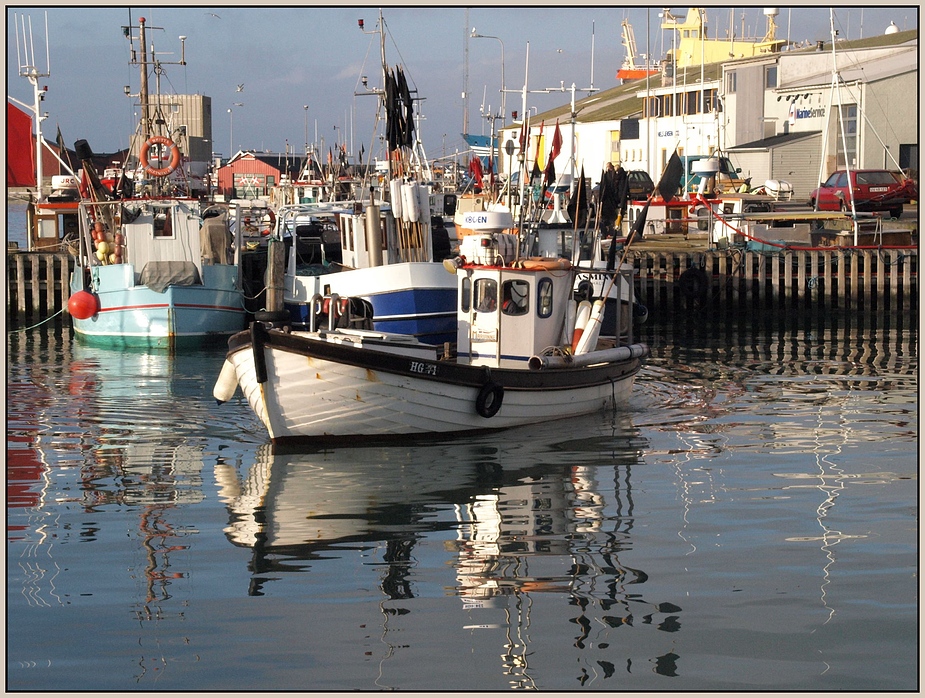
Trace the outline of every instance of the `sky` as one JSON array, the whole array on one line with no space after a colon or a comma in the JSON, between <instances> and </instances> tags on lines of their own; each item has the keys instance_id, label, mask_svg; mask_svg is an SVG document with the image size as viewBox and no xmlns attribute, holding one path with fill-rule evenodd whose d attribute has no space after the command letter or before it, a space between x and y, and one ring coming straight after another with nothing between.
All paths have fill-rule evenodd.
<instances>
[{"instance_id":1,"label":"sky","mask_svg":"<svg viewBox=\"0 0 925 698\"><path fill-rule=\"evenodd\" d=\"M500 113L502 72L507 114L523 110L522 88L527 82L527 108L535 113L569 102L573 83L577 99L619 84L615 76L625 56L620 25L625 18L633 27L638 52L658 57L670 48L671 34L659 28L661 8L604 6L428 6L319 7L309 6L101 6L77 8L58 6L7 6L7 94L32 105L32 86L20 74L19 65L32 64L49 75L39 80L49 88L42 106L48 115L42 126L44 136L53 140L59 127L66 145L85 138L97 154L127 148L137 121L137 100L125 96L124 85L137 94L140 80L138 68L130 64L130 45L121 28L144 18L158 59L164 63L161 92L206 95L212 98L214 152L225 157L241 148L302 154L308 141L324 152L335 143L345 143L349 153L378 151L374 141L377 100L362 93L361 76L367 75L370 88L382 86L378 28L381 8L386 30L386 61L389 66L402 65L410 86L421 98L419 135L431 160L466 151L461 135L465 123L470 134L489 134L492 121L481 114ZM902 30L917 28L917 6L864 8L836 7L834 17L839 38L856 39L882 34L892 20ZM778 8L776 36L796 42L830 40L830 8L802 5ZM732 23L737 37L764 37L768 26L763 7L707 7L708 37L727 37ZM185 65L170 65L180 62L181 35L185 37ZM683 19L688 7L669 9ZM467 38L473 31L488 38ZM467 65L469 98L465 101Z\"/></svg>"}]
</instances>

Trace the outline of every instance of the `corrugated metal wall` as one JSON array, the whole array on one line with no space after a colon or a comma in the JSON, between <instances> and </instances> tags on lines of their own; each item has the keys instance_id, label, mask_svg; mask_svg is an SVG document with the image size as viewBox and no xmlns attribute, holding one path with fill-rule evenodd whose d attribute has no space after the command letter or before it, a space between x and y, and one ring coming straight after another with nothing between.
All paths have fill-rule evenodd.
<instances>
[{"instance_id":1,"label":"corrugated metal wall","mask_svg":"<svg viewBox=\"0 0 925 698\"><path fill-rule=\"evenodd\" d=\"M810 192L819 185L819 171L821 156L821 133L812 136L779 146L772 150L771 169L771 178L789 181L793 188L793 200L803 202L808 201Z\"/></svg>"}]
</instances>

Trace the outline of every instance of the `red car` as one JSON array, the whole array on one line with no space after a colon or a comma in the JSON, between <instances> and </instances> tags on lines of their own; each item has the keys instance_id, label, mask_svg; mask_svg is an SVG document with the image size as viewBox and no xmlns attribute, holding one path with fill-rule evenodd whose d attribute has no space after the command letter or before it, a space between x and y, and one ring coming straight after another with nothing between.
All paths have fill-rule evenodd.
<instances>
[{"instance_id":1,"label":"red car","mask_svg":"<svg viewBox=\"0 0 925 698\"><path fill-rule=\"evenodd\" d=\"M836 171L818 188L811 192L810 204L817 210L835 210L850 211L852 194L849 190L849 173L853 192L855 211L888 211L891 217L898 218L902 215L903 205L917 199L917 186L913 180L904 177L901 173L883 169L862 169L848 171L842 170Z\"/></svg>"}]
</instances>

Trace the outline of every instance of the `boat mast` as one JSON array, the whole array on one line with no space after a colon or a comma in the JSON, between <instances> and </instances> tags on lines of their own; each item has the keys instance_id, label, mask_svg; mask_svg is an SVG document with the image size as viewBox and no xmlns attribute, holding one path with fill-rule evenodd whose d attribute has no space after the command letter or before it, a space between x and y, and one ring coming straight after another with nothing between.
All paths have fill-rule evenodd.
<instances>
[{"instance_id":1,"label":"boat mast","mask_svg":"<svg viewBox=\"0 0 925 698\"><path fill-rule=\"evenodd\" d=\"M146 21L144 17L139 17L139 41L141 50L141 54L139 62L140 66L140 90L139 94L142 117L142 140L147 141L152 134L152 127L149 109L149 95L147 71L147 48L145 26Z\"/></svg>"},{"instance_id":2,"label":"boat mast","mask_svg":"<svg viewBox=\"0 0 925 698\"><path fill-rule=\"evenodd\" d=\"M25 16L22 17L22 53L20 57L19 27L16 28L17 44L17 51L19 59L19 75L28 79L33 88L34 98L33 106L27 107L34 113L36 146L35 151L36 201L43 201L43 141L41 125L48 115L41 112L41 103L48 88L38 86L38 79L50 76L50 58L48 44L47 11L45 17L46 57L46 68L44 72L40 72L36 65L34 54L34 47L32 35L31 18L29 20L29 34L27 42ZM18 100L13 100L24 106L28 106ZM20 18L16 18L17 26Z\"/></svg>"}]
</instances>

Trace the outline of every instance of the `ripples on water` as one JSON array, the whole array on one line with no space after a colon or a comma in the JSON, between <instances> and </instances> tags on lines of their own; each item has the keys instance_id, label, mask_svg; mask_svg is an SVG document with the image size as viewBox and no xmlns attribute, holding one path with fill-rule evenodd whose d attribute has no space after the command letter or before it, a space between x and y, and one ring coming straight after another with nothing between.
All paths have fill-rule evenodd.
<instances>
[{"instance_id":1,"label":"ripples on water","mask_svg":"<svg viewBox=\"0 0 925 698\"><path fill-rule=\"evenodd\" d=\"M825 329L645 326L653 352L627 411L472 439L434 440L430 444L272 455L262 429L239 396L217 408L210 395L221 352L204 351L176 360L164 354L117 352L83 346L61 325L9 336L8 343L8 687L14 690L504 690L898 690L915 688L917 675L917 330L895 326L884 330L829 324Z\"/></svg>"}]
</instances>

